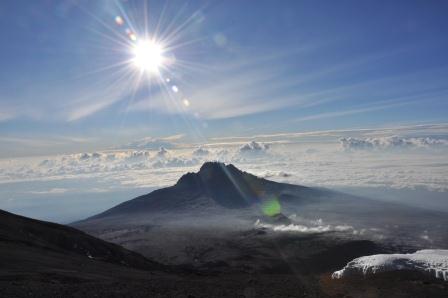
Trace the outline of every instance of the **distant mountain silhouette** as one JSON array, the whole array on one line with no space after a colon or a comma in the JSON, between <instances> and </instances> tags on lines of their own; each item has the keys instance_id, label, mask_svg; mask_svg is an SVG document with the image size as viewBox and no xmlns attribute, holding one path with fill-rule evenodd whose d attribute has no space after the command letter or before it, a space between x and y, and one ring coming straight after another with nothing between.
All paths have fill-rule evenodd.
<instances>
[{"instance_id":1,"label":"distant mountain silhouette","mask_svg":"<svg viewBox=\"0 0 448 298\"><path fill-rule=\"evenodd\" d=\"M299 193L303 194L303 199L315 199L322 191L306 187L273 182L242 171L231 164L227 165L219 162L205 162L197 173L188 173L182 176L174 186L156 190L150 193L122 203L102 213L88 219L98 219L111 216L140 213L162 212L167 211L199 210L207 208L241 209L260 204L273 197L287 201L293 196L289 193L294 193L294 200L300 200L297 195Z\"/></svg>"}]
</instances>

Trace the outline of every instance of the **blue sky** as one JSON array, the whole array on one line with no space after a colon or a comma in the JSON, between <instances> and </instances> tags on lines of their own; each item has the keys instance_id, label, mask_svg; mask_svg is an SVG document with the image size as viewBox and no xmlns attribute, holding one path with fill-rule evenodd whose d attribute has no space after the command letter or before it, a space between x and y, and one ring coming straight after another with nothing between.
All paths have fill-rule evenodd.
<instances>
[{"instance_id":1,"label":"blue sky","mask_svg":"<svg viewBox=\"0 0 448 298\"><path fill-rule=\"evenodd\" d=\"M87 150L114 146L147 136L158 137L184 134L187 142L201 142L213 138L271 133L378 127L409 124L446 123L448 116L448 18L448 3L441 1L149 1L23 1L0 2L0 26L2 41L0 52L0 136L1 156L27 155ZM134 43L124 31L129 27L142 41L147 30L148 37L160 40L167 49L164 54L172 62L155 75L145 75L138 82L139 70L126 62L133 57L131 49ZM114 21L117 15L125 20L121 26Z\"/></svg>"}]
</instances>

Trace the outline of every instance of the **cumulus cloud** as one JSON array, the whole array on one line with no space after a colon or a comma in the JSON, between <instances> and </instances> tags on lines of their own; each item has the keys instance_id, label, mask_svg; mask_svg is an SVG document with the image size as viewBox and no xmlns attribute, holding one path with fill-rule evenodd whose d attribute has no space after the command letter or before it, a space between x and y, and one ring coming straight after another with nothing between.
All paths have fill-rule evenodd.
<instances>
[{"instance_id":1,"label":"cumulus cloud","mask_svg":"<svg viewBox=\"0 0 448 298\"><path fill-rule=\"evenodd\" d=\"M254 141L251 142L246 144L245 144L239 148L239 152L240 154L249 155L255 154L258 155L262 154L268 151L269 149L269 145L267 144L261 143Z\"/></svg>"},{"instance_id":2,"label":"cumulus cloud","mask_svg":"<svg viewBox=\"0 0 448 298\"><path fill-rule=\"evenodd\" d=\"M169 154L168 149L167 151L164 147L160 147L158 153L157 151L157 156L160 157L165 157Z\"/></svg>"},{"instance_id":3,"label":"cumulus cloud","mask_svg":"<svg viewBox=\"0 0 448 298\"><path fill-rule=\"evenodd\" d=\"M210 154L210 151L208 149L201 147L198 148L193 151L193 155L196 156L206 156Z\"/></svg>"},{"instance_id":4,"label":"cumulus cloud","mask_svg":"<svg viewBox=\"0 0 448 298\"><path fill-rule=\"evenodd\" d=\"M425 148L444 147L448 146L448 139L440 139L428 137L420 138L417 137L413 138L404 138L396 136L390 136L388 137L366 138L365 139L348 137L341 138L339 141L343 149L348 150L374 150L395 149L418 148Z\"/></svg>"},{"instance_id":5,"label":"cumulus cloud","mask_svg":"<svg viewBox=\"0 0 448 298\"><path fill-rule=\"evenodd\" d=\"M131 151L126 157L127 160L142 160L146 159L150 157L150 153L147 151Z\"/></svg>"},{"instance_id":6,"label":"cumulus cloud","mask_svg":"<svg viewBox=\"0 0 448 298\"><path fill-rule=\"evenodd\" d=\"M162 159L155 162L151 165L155 168L179 167L189 167L194 166L199 164L200 162L198 159L194 158L190 159L186 158L182 158L175 157L167 159Z\"/></svg>"}]
</instances>

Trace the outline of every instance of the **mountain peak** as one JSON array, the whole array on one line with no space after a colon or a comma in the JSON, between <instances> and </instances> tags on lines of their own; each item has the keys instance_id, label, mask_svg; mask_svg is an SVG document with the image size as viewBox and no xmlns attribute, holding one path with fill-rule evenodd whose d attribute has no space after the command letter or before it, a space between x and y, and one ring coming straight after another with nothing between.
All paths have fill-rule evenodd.
<instances>
[{"instance_id":1,"label":"mountain peak","mask_svg":"<svg viewBox=\"0 0 448 298\"><path fill-rule=\"evenodd\" d=\"M210 162L205 162L201 167L198 173L199 174L207 172L219 172L225 170L230 170L235 171L235 170L241 173L243 173L242 171L238 169L232 164L230 164L226 165L225 163L216 161L208 161Z\"/></svg>"},{"instance_id":2,"label":"mountain peak","mask_svg":"<svg viewBox=\"0 0 448 298\"><path fill-rule=\"evenodd\" d=\"M221 178L221 180L227 180L225 176L231 176L229 175L236 176L234 175L240 176L246 174L231 164L226 165L225 163L219 162L205 162L200 168L198 172L189 172L185 174L178 180L176 185L194 185L201 181L203 182L207 182L211 179Z\"/></svg>"},{"instance_id":3,"label":"mountain peak","mask_svg":"<svg viewBox=\"0 0 448 298\"><path fill-rule=\"evenodd\" d=\"M220 162L205 162L201 167L198 173L198 174L202 176L207 175L219 175L223 173L227 175L241 175L248 174L242 171L237 168L232 164L225 165L227 164Z\"/></svg>"},{"instance_id":4,"label":"mountain peak","mask_svg":"<svg viewBox=\"0 0 448 298\"><path fill-rule=\"evenodd\" d=\"M208 162L204 162L199 171L199 172L208 169L215 169L221 168L226 166L225 163L216 161L206 161Z\"/></svg>"},{"instance_id":5,"label":"mountain peak","mask_svg":"<svg viewBox=\"0 0 448 298\"><path fill-rule=\"evenodd\" d=\"M257 201L257 194L256 190L260 179L255 176L242 171L231 164L227 165L221 162L205 162L197 173L188 173L182 176L175 186L184 188L195 189L214 199L220 205L230 208L237 208L246 207Z\"/></svg>"}]
</instances>

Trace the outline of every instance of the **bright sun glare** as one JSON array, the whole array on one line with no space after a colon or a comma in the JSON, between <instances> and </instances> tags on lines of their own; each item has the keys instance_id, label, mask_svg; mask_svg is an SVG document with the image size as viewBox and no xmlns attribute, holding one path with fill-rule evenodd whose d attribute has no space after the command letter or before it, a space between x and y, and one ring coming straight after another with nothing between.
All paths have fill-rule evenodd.
<instances>
[{"instance_id":1,"label":"bright sun glare","mask_svg":"<svg viewBox=\"0 0 448 298\"><path fill-rule=\"evenodd\" d=\"M161 66L163 66L165 58L163 56L164 51L162 46L156 42L147 40L148 41L142 41L136 44L133 48L133 55L134 53L133 63L139 68L143 71L146 71L152 73L158 73Z\"/></svg>"}]
</instances>

